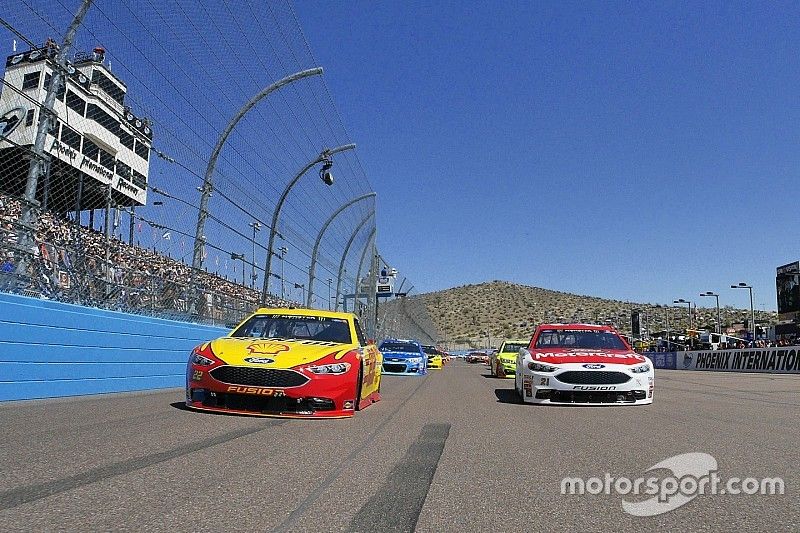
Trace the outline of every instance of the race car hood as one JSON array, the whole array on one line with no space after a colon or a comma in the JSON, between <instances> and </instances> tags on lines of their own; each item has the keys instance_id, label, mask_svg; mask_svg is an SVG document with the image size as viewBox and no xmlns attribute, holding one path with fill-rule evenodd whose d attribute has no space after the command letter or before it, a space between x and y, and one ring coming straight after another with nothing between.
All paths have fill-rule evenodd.
<instances>
[{"instance_id":1,"label":"race car hood","mask_svg":"<svg viewBox=\"0 0 800 533\"><path fill-rule=\"evenodd\" d=\"M404 359L422 357L422 354L413 352L402 352L388 351L384 351L380 353L382 353L385 360L389 358L397 358Z\"/></svg>"},{"instance_id":2,"label":"race car hood","mask_svg":"<svg viewBox=\"0 0 800 533\"><path fill-rule=\"evenodd\" d=\"M632 351L624 350L601 350L579 349L547 348L538 348L531 351L531 357L533 361L545 364L551 364L556 365L574 363L589 363L630 365L635 365L643 363L647 361L646 357Z\"/></svg>"},{"instance_id":3,"label":"race car hood","mask_svg":"<svg viewBox=\"0 0 800 533\"><path fill-rule=\"evenodd\" d=\"M311 363L333 354L336 359L342 357L349 351L357 347L353 344L345 344L308 340L286 339L259 339L224 337L212 341L211 348L215 356L230 365L264 368L290 368L300 365Z\"/></svg>"},{"instance_id":4,"label":"race car hood","mask_svg":"<svg viewBox=\"0 0 800 533\"><path fill-rule=\"evenodd\" d=\"M499 360L505 363L513 363L515 362L517 357L517 353L508 353L504 352L499 354L497 356Z\"/></svg>"}]
</instances>

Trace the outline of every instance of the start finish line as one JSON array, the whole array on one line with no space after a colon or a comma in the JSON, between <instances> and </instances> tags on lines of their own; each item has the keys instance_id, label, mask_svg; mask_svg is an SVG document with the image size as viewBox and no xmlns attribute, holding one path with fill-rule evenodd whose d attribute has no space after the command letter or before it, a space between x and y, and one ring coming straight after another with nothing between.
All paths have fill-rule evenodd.
<instances>
[{"instance_id":1,"label":"start finish line","mask_svg":"<svg viewBox=\"0 0 800 533\"><path fill-rule=\"evenodd\" d=\"M760 348L674 352L663 352L645 353L653 361L656 368L676 369L681 370L716 371L763 373L775 373L796 374L800 373L800 346L775 348Z\"/></svg>"}]
</instances>

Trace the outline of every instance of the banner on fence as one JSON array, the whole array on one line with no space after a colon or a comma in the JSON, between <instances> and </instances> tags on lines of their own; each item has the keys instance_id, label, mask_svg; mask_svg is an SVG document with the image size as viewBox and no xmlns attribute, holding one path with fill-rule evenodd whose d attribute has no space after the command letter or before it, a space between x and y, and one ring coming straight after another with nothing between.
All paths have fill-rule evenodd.
<instances>
[{"instance_id":1,"label":"banner on fence","mask_svg":"<svg viewBox=\"0 0 800 533\"><path fill-rule=\"evenodd\" d=\"M656 369L676 369L676 352L647 352L643 354L650 358L653 364Z\"/></svg>"},{"instance_id":2,"label":"banner on fence","mask_svg":"<svg viewBox=\"0 0 800 533\"><path fill-rule=\"evenodd\" d=\"M743 372L784 373L800 373L800 347L795 347L741 349L729 350L697 351L677 352L676 368L684 370L697 370Z\"/></svg>"}]
</instances>

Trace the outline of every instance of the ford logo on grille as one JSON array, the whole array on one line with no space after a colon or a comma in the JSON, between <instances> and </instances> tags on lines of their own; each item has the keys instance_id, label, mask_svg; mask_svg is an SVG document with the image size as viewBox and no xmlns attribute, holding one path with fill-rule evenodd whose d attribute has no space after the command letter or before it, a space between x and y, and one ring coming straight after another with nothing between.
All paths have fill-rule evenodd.
<instances>
[{"instance_id":1,"label":"ford logo on grille","mask_svg":"<svg viewBox=\"0 0 800 533\"><path fill-rule=\"evenodd\" d=\"M583 368L592 369L600 369L605 368L605 365L603 364L583 364L582 366Z\"/></svg>"},{"instance_id":2,"label":"ford logo on grille","mask_svg":"<svg viewBox=\"0 0 800 533\"><path fill-rule=\"evenodd\" d=\"M248 358L244 358L244 361L255 364L270 364L274 362L274 359L269 358L257 357L246 357Z\"/></svg>"}]
</instances>

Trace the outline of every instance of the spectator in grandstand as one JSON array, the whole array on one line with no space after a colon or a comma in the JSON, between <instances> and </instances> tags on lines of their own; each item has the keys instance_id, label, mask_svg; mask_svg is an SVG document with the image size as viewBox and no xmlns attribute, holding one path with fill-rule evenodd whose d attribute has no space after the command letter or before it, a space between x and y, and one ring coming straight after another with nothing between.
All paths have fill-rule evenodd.
<instances>
[{"instance_id":1,"label":"spectator in grandstand","mask_svg":"<svg viewBox=\"0 0 800 533\"><path fill-rule=\"evenodd\" d=\"M60 218L51 213L43 213L39 216L38 229L35 235L36 247L35 265L31 265L32 289L50 297L86 303L87 299L97 305L120 307L134 311L142 308L184 313L188 310L189 284L192 269L183 263L150 250L128 244L114 238L108 241L110 264L106 264L106 240L104 234L91 228L80 227L66 218ZM208 316L222 316L232 313L240 316L257 306L260 299L260 292L208 272L200 272L198 278L199 288L203 296L202 303ZM17 222L22 210L18 200L0 195L0 248L8 249L8 245L16 242ZM269 296L266 304L273 307L291 305L288 301ZM8 256L0 266L2 272L14 272L14 263Z\"/></svg>"}]
</instances>

